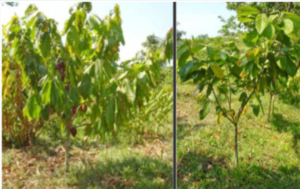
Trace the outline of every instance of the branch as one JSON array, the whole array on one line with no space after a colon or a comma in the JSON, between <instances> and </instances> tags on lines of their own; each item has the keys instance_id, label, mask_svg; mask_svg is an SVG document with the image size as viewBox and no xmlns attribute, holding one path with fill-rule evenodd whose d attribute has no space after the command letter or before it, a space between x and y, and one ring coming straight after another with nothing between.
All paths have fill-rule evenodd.
<instances>
[{"instance_id":1,"label":"branch","mask_svg":"<svg viewBox=\"0 0 300 189\"><path fill-rule=\"evenodd\" d=\"M238 121L244 108L248 102L251 98L253 94L254 94L259 83L260 83L261 77L263 74L264 70L264 66L263 64L263 68L255 85L253 90L250 94L246 100L246 103L245 101L244 106L241 106L238 113Z\"/></svg>"},{"instance_id":2,"label":"branch","mask_svg":"<svg viewBox=\"0 0 300 189\"><path fill-rule=\"evenodd\" d=\"M229 118L226 113L223 109L217 97L213 88L213 86L210 82L211 88L212 86L212 91L218 105L221 109L221 111L222 111L224 116L232 123L235 124L231 118L230 120L230 116Z\"/></svg>"},{"instance_id":3,"label":"branch","mask_svg":"<svg viewBox=\"0 0 300 189\"><path fill-rule=\"evenodd\" d=\"M229 109L231 109L231 88L230 79L229 75L230 77L229 73L230 75L228 68L228 64L226 64L226 67L228 75L228 80L229 94L228 100L229 102L228 101L229 105Z\"/></svg>"}]
</instances>

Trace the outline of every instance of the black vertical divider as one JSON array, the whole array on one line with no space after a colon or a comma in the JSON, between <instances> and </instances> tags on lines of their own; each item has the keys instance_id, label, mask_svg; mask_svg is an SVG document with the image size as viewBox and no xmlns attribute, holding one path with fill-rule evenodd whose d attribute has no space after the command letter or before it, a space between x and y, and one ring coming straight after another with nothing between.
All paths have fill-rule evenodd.
<instances>
[{"instance_id":1,"label":"black vertical divider","mask_svg":"<svg viewBox=\"0 0 300 189\"><path fill-rule=\"evenodd\" d=\"M177 23L176 14L176 2L173 2L173 188L176 189L177 187L177 165L176 160L177 162L176 143L177 140L176 135L176 127L177 123L176 116L176 85L177 87L176 82L177 82L176 77L176 41L177 37L176 30Z\"/></svg>"}]
</instances>

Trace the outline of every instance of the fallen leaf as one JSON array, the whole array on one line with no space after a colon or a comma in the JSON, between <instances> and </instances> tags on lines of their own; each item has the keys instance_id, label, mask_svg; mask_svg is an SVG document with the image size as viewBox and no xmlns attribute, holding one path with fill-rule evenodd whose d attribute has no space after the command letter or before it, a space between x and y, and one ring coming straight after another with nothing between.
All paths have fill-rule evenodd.
<instances>
[{"instance_id":1,"label":"fallen leaf","mask_svg":"<svg viewBox=\"0 0 300 189\"><path fill-rule=\"evenodd\" d=\"M214 138L218 140L220 137L216 132L214 135Z\"/></svg>"}]
</instances>

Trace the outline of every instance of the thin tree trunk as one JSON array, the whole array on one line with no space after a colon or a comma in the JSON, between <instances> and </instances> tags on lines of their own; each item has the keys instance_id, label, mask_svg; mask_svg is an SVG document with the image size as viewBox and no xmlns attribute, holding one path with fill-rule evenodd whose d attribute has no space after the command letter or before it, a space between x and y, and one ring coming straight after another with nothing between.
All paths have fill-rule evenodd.
<instances>
[{"instance_id":1,"label":"thin tree trunk","mask_svg":"<svg viewBox=\"0 0 300 189\"><path fill-rule=\"evenodd\" d=\"M66 128L67 136L66 134L65 149L65 160L66 172L70 171L69 170L69 148L70 132L70 124L68 121Z\"/></svg>"},{"instance_id":2,"label":"thin tree trunk","mask_svg":"<svg viewBox=\"0 0 300 189\"><path fill-rule=\"evenodd\" d=\"M272 115L274 115L274 105L275 97L273 97L272 104Z\"/></svg>"},{"instance_id":3,"label":"thin tree trunk","mask_svg":"<svg viewBox=\"0 0 300 189\"><path fill-rule=\"evenodd\" d=\"M238 152L238 125L237 124L233 125L235 126L235 157L236 165L237 167L239 163Z\"/></svg>"},{"instance_id":4,"label":"thin tree trunk","mask_svg":"<svg viewBox=\"0 0 300 189\"><path fill-rule=\"evenodd\" d=\"M268 122L270 122L271 117L272 103L273 99L273 95L274 94L270 93L270 97L269 106L268 118Z\"/></svg>"}]
</instances>

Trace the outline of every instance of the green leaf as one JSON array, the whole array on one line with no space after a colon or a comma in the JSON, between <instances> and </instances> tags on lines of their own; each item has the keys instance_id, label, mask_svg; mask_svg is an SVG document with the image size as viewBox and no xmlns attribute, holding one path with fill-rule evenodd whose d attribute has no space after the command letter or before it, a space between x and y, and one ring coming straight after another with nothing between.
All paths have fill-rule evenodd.
<instances>
[{"instance_id":1,"label":"green leaf","mask_svg":"<svg viewBox=\"0 0 300 189\"><path fill-rule=\"evenodd\" d=\"M267 14L258 14L256 18L256 24L255 22L257 32L260 34L262 34L265 29L268 25L268 19L266 15Z\"/></svg>"},{"instance_id":2,"label":"green leaf","mask_svg":"<svg viewBox=\"0 0 300 189\"><path fill-rule=\"evenodd\" d=\"M238 8L236 12L237 12L238 16L243 16L256 15L260 12L259 10L253 7L249 6L243 6L239 8Z\"/></svg>"},{"instance_id":3,"label":"green leaf","mask_svg":"<svg viewBox=\"0 0 300 189\"><path fill-rule=\"evenodd\" d=\"M179 75L181 79L182 82L184 82L190 79L192 78L187 76L191 76L189 75L193 70L193 69L195 62L193 61L189 61L189 62L185 64L181 67L179 71Z\"/></svg>"},{"instance_id":4,"label":"green leaf","mask_svg":"<svg viewBox=\"0 0 300 189\"><path fill-rule=\"evenodd\" d=\"M84 75L84 76L79 89L80 89L80 91L84 98L86 98L90 95L91 89L91 77L88 74Z\"/></svg>"},{"instance_id":5,"label":"green leaf","mask_svg":"<svg viewBox=\"0 0 300 189\"><path fill-rule=\"evenodd\" d=\"M214 54L213 48L209 46L207 46L206 49L209 56L211 60L213 60Z\"/></svg>"},{"instance_id":6,"label":"green leaf","mask_svg":"<svg viewBox=\"0 0 300 189\"><path fill-rule=\"evenodd\" d=\"M23 114L28 117L28 118L31 122L32 119L38 120L40 116L41 110L42 110L38 97L37 99L37 95L32 95L32 97L31 95L27 101L25 108L23 110Z\"/></svg>"},{"instance_id":7,"label":"green leaf","mask_svg":"<svg viewBox=\"0 0 300 189\"><path fill-rule=\"evenodd\" d=\"M264 36L271 40L272 39L275 37L275 28L270 22L265 30L264 29L263 36Z\"/></svg>"},{"instance_id":8,"label":"green leaf","mask_svg":"<svg viewBox=\"0 0 300 189\"><path fill-rule=\"evenodd\" d=\"M106 121L109 127L113 127L113 126L115 122L115 98L111 98L109 101L108 105L106 109L105 115L106 117Z\"/></svg>"},{"instance_id":9,"label":"green leaf","mask_svg":"<svg viewBox=\"0 0 300 189\"><path fill-rule=\"evenodd\" d=\"M268 19L268 20L271 24L278 16L278 14L274 14L276 15L270 15Z\"/></svg>"},{"instance_id":10,"label":"green leaf","mask_svg":"<svg viewBox=\"0 0 300 189\"><path fill-rule=\"evenodd\" d=\"M217 65L216 64L212 64L211 66L212 70L216 77L219 77L217 78L222 79L224 76L222 69Z\"/></svg>"},{"instance_id":11,"label":"green leaf","mask_svg":"<svg viewBox=\"0 0 300 189\"><path fill-rule=\"evenodd\" d=\"M294 28L293 22L289 19L284 19L283 21L284 25L283 28L285 33L288 34L292 33Z\"/></svg>"},{"instance_id":12,"label":"green leaf","mask_svg":"<svg viewBox=\"0 0 300 189\"><path fill-rule=\"evenodd\" d=\"M100 118L100 113L99 104L94 104L92 108L91 115L91 123L94 124L95 124L96 121L99 116Z\"/></svg>"},{"instance_id":13,"label":"green leaf","mask_svg":"<svg viewBox=\"0 0 300 189\"><path fill-rule=\"evenodd\" d=\"M253 108L253 114L254 112L255 116L258 116L259 115L260 107L258 105L252 104L251 103L252 110Z\"/></svg>"},{"instance_id":14,"label":"green leaf","mask_svg":"<svg viewBox=\"0 0 300 189\"><path fill-rule=\"evenodd\" d=\"M41 95L42 101L44 104L45 105L49 104L51 99L51 92L52 82L49 80L47 80L44 84L42 88Z\"/></svg>"},{"instance_id":15,"label":"green leaf","mask_svg":"<svg viewBox=\"0 0 300 189\"><path fill-rule=\"evenodd\" d=\"M299 29L300 31L300 17L297 15L293 13L289 12L285 12L283 13L287 16L285 17L289 19L293 22L294 28L296 31L297 33Z\"/></svg>"},{"instance_id":16,"label":"green leaf","mask_svg":"<svg viewBox=\"0 0 300 189\"><path fill-rule=\"evenodd\" d=\"M279 57L278 61L277 59L277 64L280 69L285 70L286 70L287 65L286 58L287 57Z\"/></svg>"},{"instance_id":17,"label":"green leaf","mask_svg":"<svg viewBox=\"0 0 300 189\"><path fill-rule=\"evenodd\" d=\"M244 101L247 97L247 93L245 92L241 93L241 94L239 98L240 103L241 102Z\"/></svg>"},{"instance_id":18,"label":"green leaf","mask_svg":"<svg viewBox=\"0 0 300 189\"><path fill-rule=\"evenodd\" d=\"M39 42L39 50L41 51L42 55L44 58L48 58L50 56L51 50L51 41L49 32L47 32L43 34L42 35Z\"/></svg>"},{"instance_id":19,"label":"green leaf","mask_svg":"<svg viewBox=\"0 0 300 189\"><path fill-rule=\"evenodd\" d=\"M30 4L26 10L25 13L25 17L27 18L28 17L33 13L38 10L36 6L34 4Z\"/></svg>"},{"instance_id":20,"label":"green leaf","mask_svg":"<svg viewBox=\"0 0 300 189\"><path fill-rule=\"evenodd\" d=\"M202 109L200 110L199 115L200 120L202 120L207 116L210 111L211 106L209 105L211 105L210 102L206 101L208 102L204 102L206 103L204 104Z\"/></svg>"},{"instance_id":21,"label":"green leaf","mask_svg":"<svg viewBox=\"0 0 300 189\"><path fill-rule=\"evenodd\" d=\"M75 14L72 14L70 18L69 19L65 21L65 25L63 30L62 35L64 35L68 32L72 25L75 19Z\"/></svg>"},{"instance_id":22,"label":"green leaf","mask_svg":"<svg viewBox=\"0 0 300 189\"><path fill-rule=\"evenodd\" d=\"M247 17L243 16L238 16L238 21L242 23L246 23L251 22L255 19Z\"/></svg>"},{"instance_id":23,"label":"green leaf","mask_svg":"<svg viewBox=\"0 0 300 189\"><path fill-rule=\"evenodd\" d=\"M123 83L124 91L126 95L128 100L132 103L135 101L136 97L136 91L134 90L134 86L132 86L136 83L130 82L127 78L123 80Z\"/></svg>"},{"instance_id":24,"label":"green leaf","mask_svg":"<svg viewBox=\"0 0 300 189\"><path fill-rule=\"evenodd\" d=\"M294 77L296 75L297 71L297 67L294 62L287 57L286 61L287 65L286 66L286 70L289 76Z\"/></svg>"}]
</instances>

